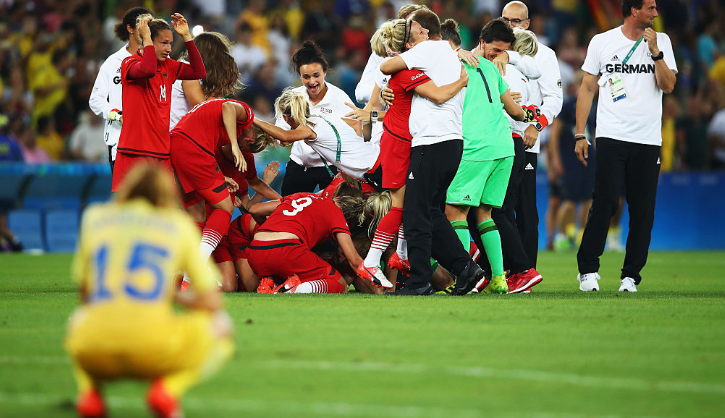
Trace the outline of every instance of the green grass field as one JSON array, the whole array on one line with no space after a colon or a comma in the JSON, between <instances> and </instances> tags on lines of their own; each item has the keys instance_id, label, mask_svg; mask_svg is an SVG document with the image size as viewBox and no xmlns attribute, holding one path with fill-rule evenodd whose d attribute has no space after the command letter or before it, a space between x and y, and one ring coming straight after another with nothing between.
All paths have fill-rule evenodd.
<instances>
[{"instance_id":1,"label":"green grass field","mask_svg":"<svg viewBox=\"0 0 725 418\"><path fill-rule=\"evenodd\" d=\"M219 375L191 390L183 401L187 417L517 417L548 418L603 417L725 417L725 253L708 252L652 252L637 294L617 293L622 254L606 254L602 261L600 292L584 294L577 289L575 254L540 253L539 269L546 279L529 295L404 298L358 295L282 295L230 294L224 298L236 325L237 353ZM75 386L62 345L66 322L79 300L69 276L70 255L0 255L0 417L72 417ZM106 388L111 417L148 417L143 400L145 385L123 382Z\"/></svg>"}]
</instances>

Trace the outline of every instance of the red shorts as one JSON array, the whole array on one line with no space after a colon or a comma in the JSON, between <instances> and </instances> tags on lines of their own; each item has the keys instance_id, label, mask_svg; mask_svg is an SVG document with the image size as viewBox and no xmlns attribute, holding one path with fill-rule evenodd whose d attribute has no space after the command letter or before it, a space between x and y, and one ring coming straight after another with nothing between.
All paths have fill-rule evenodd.
<instances>
[{"instance_id":1,"label":"red shorts","mask_svg":"<svg viewBox=\"0 0 725 418\"><path fill-rule=\"evenodd\" d=\"M250 230L250 221L252 220L252 216L248 213L236 218L230 225L228 233L229 250L233 261L247 258L246 249L253 239L254 231Z\"/></svg>"},{"instance_id":2,"label":"red shorts","mask_svg":"<svg viewBox=\"0 0 725 418\"><path fill-rule=\"evenodd\" d=\"M384 130L381 140L381 162L383 169L383 175L382 186L387 189L397 189L405 185L410 162L411 146L411 142L397 138Z\"/></svg>"},{"instance_id":3,"label":"red shorts","mask_svg":"<svg viewBox=\"0 0 725 418\"><path fill-rule=\"evenodd\" d=\"M213 205L218 203L231 196L228 188L224 179L224 178L216 180L218 181L211 188L193 191L182 194L182 206L185 208L192 206L204 200L207 204L207 216L211 213L211 209L209 205Z\"/></svg>"},{"instance_id":4,"label":"red shorts","mask_svg":"<svg viewBox=\"0 0 725 418\"><path fill-rule=\"evenodd\" d=\"M214 155L207 153L188 139L180 135L173 134L171 138L172 143L171 148L171 163L184 193L212 188L217 184L220 179L224 181L224 177Z\"/></svg>"},{"instance_id":5,"label":"red shorts","mask_svg":"<svg viewBox=\"0 0 725 418\"><path fill-rule=\"evenodd\" d=\"M227 236L224 236L215 249L212 254L215 263L218 264L229 261L234 261L233 257L232 257L230 244Z\"/></svg>"},{"instance_id":6,"label":"red shorts","mask_svg":"<svg viewBox=\"0 0 725 418\"><path fill-rule=\"evenodd\" d=\"M152 163L159 164L171 174L173 174L171 163L169 158L160 158L131 154L127 154L122 152L118 152L115 161L112 180L112 192L117 192L125 177L130 170L136 165L142 163Z\"/></svg>"},{"instance_id":7,"label":"red shorts","mask_svg":"<svg viewBox=\"0 0 725 418\"><path fill-rule=\"evenodd\" d=\"M295 274L304 282L323 279L330 279L339 280L342 275L328 263L324 261L298 240L293 240L265 241L252 241L246 251L249 263L254 272L261 277L277 275L283 278Z\"/></svg>"}]
</instances>

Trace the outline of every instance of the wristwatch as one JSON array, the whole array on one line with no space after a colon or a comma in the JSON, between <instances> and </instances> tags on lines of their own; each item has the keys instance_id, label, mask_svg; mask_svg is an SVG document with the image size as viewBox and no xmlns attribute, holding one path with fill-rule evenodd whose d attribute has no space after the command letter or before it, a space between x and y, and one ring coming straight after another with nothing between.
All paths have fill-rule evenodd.
<instances>
[{"instance_id":1,"label":"wristwatch","mask_svg":"<svg viewBox=\"0 0 725 418\"><path fill-rule=\"evenodd\" d=\"M378 111L376 110L374 110L370 112L370 118L371 122L377 122L378 120Z\"/></svg>"},{"instance_id":2,"label":"wristwatch","mask_svg":"<svg viewBox=\"0 0 725 418\"><path fill-rule=\"evenodd\" d=\"M653 61L658 61L663 59L664 58L664 54L662 50L660 50L659 54L651 57Z\"/></svg>"},{"instance_id":3,"label":"wristwatch","mask_svg":"<svg viewBox=\"0 0 725 418\"><path fill-rule=\"evenodd\" d=\"M541 132L542 131L544 127L543 126L540 122L536 121L537 122L533 125L537 130L537 131Z\"/></svg>"}]
</instances>

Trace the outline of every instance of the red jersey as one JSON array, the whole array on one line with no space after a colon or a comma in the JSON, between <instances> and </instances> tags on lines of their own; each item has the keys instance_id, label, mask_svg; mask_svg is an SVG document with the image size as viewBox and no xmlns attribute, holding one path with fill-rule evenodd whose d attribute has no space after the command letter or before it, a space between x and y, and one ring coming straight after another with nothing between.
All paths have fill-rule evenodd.
<instances>
[{"instance_id":1,"label":"red jersey","mask_svg":"<svg viewBox=\"0 0 725 418\"><path fill-rule=\"evenodd\" d=\"M121 67L123 118L123 123L118 145L118 150L124 153L148 156L160 158L169 158L170 152L170 138L168 128L170 121L170 109L172 85L177 80L184 64L170 58L163 61L157 61L155 75L148 79L132 79L128 78L129 68L133 65L139 65L143 57L139 52L123 60Z\"/></svg>"},{"instance_id":2,"label":"red jersey","mask_svg":"<svg viewBox=\"0 0 725 418\"><path fill-rule=\"evenodd\" d=\"M247 165L247 170L244 172L240 172L228 158L218 149L215 155L217 163L223 175L231 178L239 184L239 189L236 194L239 198L248 195L248 181L257 177L254 154L244 151L242 153Z\"/></svg>"},{"instance_id":3,"label":"red jersey","mask_svg":"<svg viewBox=\"0 0 725 418\"><path fill-rule=\"evenodd\" d=\"M257 232L287 232L297 235L305 246L311 249L319 243L334 237L335 233L342 233L351 234L343 214L332 199L325 199L311 193L297 193L282 198L281 203L264 223L258 228Z\"/></svg>"},{"instance_id":4,"label":"red jersey","mask_svg":"<svg viewBox=\"0 0 725 418\"><path fill-rule=\"evenodd\" d=\"M395 74L390 78L388 87L392 89L395 98L392 106L388 109L384 117L383 124L384 130L397 138L410 142L412 139L409 129L409 118L411 111L411 107L414 90L417 86L424 84L431 80L426 74L418 70L408 70L406 69Z\"/></svg>"},{"instance_id":5,"label":"red jersey","mask_svg":"<svg viewBox=\"0 0 725 418\"><path fill-rule=\"evenodd\" d=\"M226 102L233 102L242 105L245 109L248 115L247 121L241 123L237 123L237 136L240 137L241 133L246 127L250 126L253 120L253 113L250 107L246 103L231 99L216 99L203 102L195 106L185 115L180 120L171 132L177 134L192 142L202 150L208 154L214 156L217 148L231 143L227 134L222 117L222 105Z\"/></svg>"}]
</instances>

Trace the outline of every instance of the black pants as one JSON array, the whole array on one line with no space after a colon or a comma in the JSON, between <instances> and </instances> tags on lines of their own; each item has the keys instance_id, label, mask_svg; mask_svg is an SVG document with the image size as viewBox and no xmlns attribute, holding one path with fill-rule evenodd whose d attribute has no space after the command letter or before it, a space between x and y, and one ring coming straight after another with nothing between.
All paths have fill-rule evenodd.
<instances>
[{"instance_id":1,"label":"black pants","mask_svg":"<svg viewBox=\"0 0 725 418\"><path fill-rule=\"evenodd\" d=\"M516 213L516 223L524 249L532 267L536 267L538 252L538 242L539 238L538 227L539 220L536 202L536 176L538 161L538 154L525 152L523 173L518 191L518 198L515 209Z\"/></svg>"},{"instance_id":2,"label":"black pants","mask_svg":"<svg viewBox=\"0 0 725 418\"><path fill-rule=\"evenodd\" d=\"M318 185L321 191L331 183L332 177L325 167L317 167L307 168L302 166L291 160L287 164L284 178L281 189L281 195L286 196L300 192L314 192ZM337 173L337 168L333 166L329 166L330 170L335 174Z\"/></svg>"},{"instance_id":3,"label":"black pants","mask_svg":"<svg viewBox=\"0 0 725 418\"><path fill-rule=\"evenodd\" d=\"M462 154L463 144L462 140L451 140L435 144L412 147L410 165L406 182L405 201L403 211L404 231L408 246L408 253L411 266L410 278L406 282L406 288L419 289L428 286L432 274L430 259L432 257L453 274L458 274L464 270L470 258L446 217L444 211L447 190L457 171Z\"/></svg>"},{"instance_id":4,"label":"black pants","mask_svg":"<svg viewBox=\"0 0 725 418\"><path fill-rule=\"evenodd\" d=\"M113 154L112 152L113 146L108 146L108 159L111 170L111 174L113 174L114 169L115 161L113 158Z\"/></svg>"},{"instance_id":5,"label":"black pants","mask_svg":"<svg viewBox=\"0 0 725 418\"><path fill-rule=\"evenodd\" d=\"M501 239L504 267L512 273L518 273L533 267L524 249L520 235L516 225L515 208L518 201L520 185L524 173L525 163L525 152L522 138L514 137L514 144L515 155L511 174L507 188L505 199L501 208L493 208L492 217L499 231ZM485 252L478 230L474 211L470 211L468 220L471 233L483 256ZM487 258L482 256L479 263L486 272L490 273L491 271Z\"/></svg>"},{"instance_id":6,"label":"black pants","mask_svg":"<svg viewBox=\"0 0 725 418\"><path fill-rule=\"evenodd\" d=\"M630 218L625 257L621 277L632 277L637 285L641 280L640 272L646 263L654 218L656 195L660 166L659 162L660 146L647 145L620 141L608 138L596 138L597 152L593 200L577 257L579 272L583 274L597 272L600 266L599 259L604 250L611 217L618 210L620 191L623 180L625 185Z\"/></svg>"}]
</instances>

